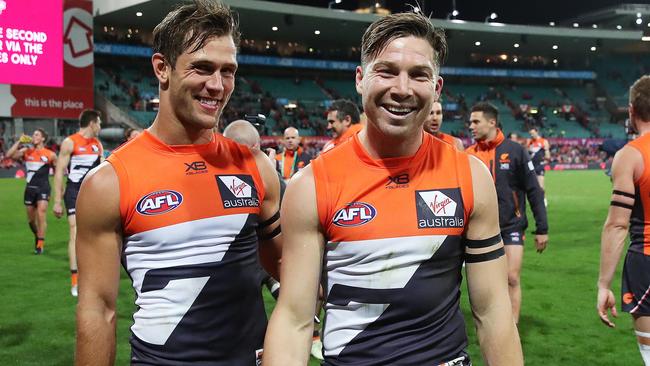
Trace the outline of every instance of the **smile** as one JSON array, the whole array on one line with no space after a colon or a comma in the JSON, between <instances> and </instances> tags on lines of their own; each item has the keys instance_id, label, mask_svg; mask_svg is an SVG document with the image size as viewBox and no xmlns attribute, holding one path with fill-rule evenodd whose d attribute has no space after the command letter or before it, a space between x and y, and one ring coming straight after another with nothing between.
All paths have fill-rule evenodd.
<instances>
[{"instance_id":1,"label":"smile","mask_svg":"<svg viewBox=\"0 0 650 366\"><path fill-rule=\"evenodd\" d=\"M416 110L416 108L412 107L399 106L395 106L383 105L382 108L389 112L391 114L399 117L403 117L407 115Z\"/></svg>"}]
</instances>

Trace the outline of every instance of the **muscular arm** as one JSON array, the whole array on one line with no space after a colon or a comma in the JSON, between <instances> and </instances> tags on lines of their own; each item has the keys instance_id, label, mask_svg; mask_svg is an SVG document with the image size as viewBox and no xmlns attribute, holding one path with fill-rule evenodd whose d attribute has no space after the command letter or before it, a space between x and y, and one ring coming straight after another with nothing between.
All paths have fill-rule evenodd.
<instances>
[{"instance_id":1,"label":"muscular arm","mask_svg":"<svg viewBox=\"0 0 650 366\"><path fill-rule=\"evenodd\" d=\"M311 166L307 166L293 177L287 188L282 207L283 247L282 264L282 287L279 300L271 317L265 339L264 366L281 366L304 365L308 363L313 324L314 311L316 304L324 242L324 237L321 231L317 211L315 186Z\"/></svg>"},{"instance_id":2,"label":"muscular arm","mask_svg":"<svg viewBox=\"0 0 650 366\"><path fill-rule=\"evenodd\" d=\"M277 279L280 279L280 261L282 254L282 235L280 227L280 220L274 220L273 218L279 210L280 204L280 183L272 163L264 153L258 150L254 150L253 154L265 187L265 195L264 200L261 205L260 219L260 223L268 222L268 224L258 230L258 235L260 239L260 245L259 250L261 263L267 272Z\"/></svg>"},{"instance_id":3,"label":"muscular arm","mask_svg":"<svg viewBox=\"0 0 650 366\"><path fill-rule=\"evenodd\" d=\"M60 218L63 213L63 211L61 203L63 195L63 180L64 172L69 163L74 148L74 144L72 140L68 138L65 138L61 145L54 177L54 202L53 211L55 215Z\"/></svg>"},{"instance_id":4,"label":"muscular arm","mask_svg":"<svg viewBox=\"0 0 650 366\"><path fill-rule=\"evenodd\" d=\"M7 152L6 155L8 157L15 160L22 159L22 158L24 154L27 149L25 148L19 148L20 144L20 139L13 144Z\"/></svg>"},{"instance_id":5,"label":"muscular arm","mask_svg":"<svg viewBox=\"0 0 650 366\"><path fill-rule=\"evenodd\" d=\"M544 140L544 156L547 161L550 161L551 157L550 152L550 145L548 141L549 140Z\"/></svg>"},{"instance_id":6,"label":"muscular arm","mask_svg":"<svg viewBox=\"0 0 650 366\"><path fill-rule=\"evenodd\" d=\"M77 227L76 247L79 270L79 299L77 309L77 334L75 364L79 366L86 365L113 365L115 356L116 299L118 294L120 258L122 241L119 206L119 181L113 169L108 163L104 163L88 174L81 187L76 205Z\"/></svg>"},{"instance_id":7,"label":"muscular arm","mask_svg":"<svg viewBox=\"0 0 650 366\"><path fill-rule=\"evenodd\" d=\"M610 289L613 276L623 249L628 231L631 209L617 206L610 206L607 218L602 230L601 241L601 254L598 287L597 309L601 320L607 325L613 328L614 324L608 319L607 313L609 309L617 317L615 297ZM634 181L635 169L643 170L643 161L639 152L632 147L624 147L615 156L612 167L613 190L634 194L635 190ZM627 205L634 205L634 199L623 195L613 193L610 200Z\"/></svg>"},{"instance_id":8,"label":"muscular arm","mask_svg":"<svg viewBox=\"0 0 650 366\"><path fill-rule=\"evenodd\" d=\"M472 174L474 195L474 208L467 227L466 237L468 244L466 251L466 268L468 289L472 311L482 354L487 365L507 365L512 366L523 365L523 357L518 332L514 322L509 298L507 280L507 266L502 241L498 240L495 244L489 242L484 245L470 245L470 241L477 241L496 237L500 232L498 220L496 192L490 174L487 169L478 159L471 157L470 162ZM479 261L481 253L486 256ZM487 253L493 253L490 257Z\"/></svg>"}]
</instances>

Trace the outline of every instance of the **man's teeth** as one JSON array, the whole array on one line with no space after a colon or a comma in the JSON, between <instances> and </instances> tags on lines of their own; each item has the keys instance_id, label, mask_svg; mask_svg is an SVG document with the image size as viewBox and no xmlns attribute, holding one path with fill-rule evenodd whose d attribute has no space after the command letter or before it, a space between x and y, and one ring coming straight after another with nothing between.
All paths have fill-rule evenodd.
<instances>
[{"instance_id":1,"label":"man's teeth","mask_svg":"<svg viewBox=\"0 0 650 366\"><path fill-rule=\"evenodd\" d=\"M390 106L386 108L389 112L394 113L408 113L412 111L413 110L412 108L402 107L390 107Z\"/></svg>"},{"instance_id":2,"label":"man's teeth","mask_svg":"<svg viewBox=\"0 0 650 366\"><path fill-rule=\"evenodd\" d=\"M215 106L217 105L217 101L216 100L201 98L198 100L203 104L209 105L211 106Z\"/></svg>"}]
</instances>

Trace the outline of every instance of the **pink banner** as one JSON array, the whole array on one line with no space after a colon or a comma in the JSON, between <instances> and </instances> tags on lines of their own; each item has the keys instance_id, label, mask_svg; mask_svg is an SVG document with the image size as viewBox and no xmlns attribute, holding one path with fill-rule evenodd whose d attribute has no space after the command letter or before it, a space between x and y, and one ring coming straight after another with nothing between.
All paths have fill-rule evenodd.
<instances>
[{"instance_id":1,"label":"pink banner","mask_svg":"<svg viewBox=\"0 0 650 366\"><path fill-rule=\"evenodd\" d=\"M59 87L63 86L63 0L0 0L0 83Z\"/></svg>"}]
</instances>

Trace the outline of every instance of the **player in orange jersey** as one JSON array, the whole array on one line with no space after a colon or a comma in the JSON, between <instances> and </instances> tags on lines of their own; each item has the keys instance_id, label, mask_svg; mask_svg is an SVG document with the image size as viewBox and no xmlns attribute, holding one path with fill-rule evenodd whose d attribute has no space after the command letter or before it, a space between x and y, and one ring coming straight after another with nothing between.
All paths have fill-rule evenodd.
<instances>
[{"instance_id":1,"label":"player in orange jersey","mask_svg":"<svg viewBox=\"0 0 650 366\"><path fill-rule=\"evenodd\" d=\"M531 138L527 140L526 144L531 160L533 163L540 187L544 190L544 180L545 166L547 161L550 161L550 147L549 142L540 135L537 128L533 127L529 131Z\"/></svg>"},{"instance_id":2,"label":"player in orange jersey","mask_svg":"<svg viewBox=\"0 0 650 366\"><path fill-rule=\"evenodd\" d=\"M629 121L634 132L640 136L629 143L616 153L612 166L613 191L608 215L602 231L600 271L598 283L597 311L602 322L611 328L615 326L608 316L609 310L615 318L617 314L615 297L611 290L611 283L624 246L629 228L630 242L624 264L622 284L622 310L632 315L639 349L645 365L650 365L650 300L648 296L650 285L650 203L650 75L645 75L636 81L629 90Z\"/></svg>"},{"instance_id":3,"label":"player in orange jersey","mask_svg":"<svg viewBox=\"0 0 650 366\"><path fill-rule=\"evenodd\" d=\"M101 128L101 112L89 109L81 112L79 119L79 131L63 140L60 150L59 159L54 178L54 202L53 211L56 218L61 218L63 214L62 197L65 204L69 229L68 253L69 257L69 266L71 274L71 294L78 297L77 279L78 273L75 244L76 238L76 200L82 182L89 171L100 164L103 159L103 146L97 137ZM67 167L68 175L64 194L63 181L64 171Z\"/></svg>"},{"instance_id":4,"label":"player in orange jersey","mask_svg":"<svg viewBox=\"0 0 650 366\"><path fill-rule=\"evenodd\" d=\"M443 119L443 113L442 104L438 101L433 103L432 111L425 122L424 127L425 131L442 140L455 146L458 150L462 151L464 150L464 146L461 140L453 136L444 133L440 131Z\"/></svg>"},{"instance_id":5,"label":"player in orange jersey","mask_svg":"<svg viewBox=\"0 0 650 366\"><path fill-rule=\"evenodd\" d=\"M152 68L159 83L159 111L151 127L113 152L108 160L92 171L82 185L77 205L78 223L77 247L80 271L76 360L76 365L105 365L114 363L116 308L121 262L131 278L137 305L131 329L131 363L141 365L254 365L261 357L266 320L257 267L260 259L269 273L277 276L280 242L278 177L268 157L215 133L214 129L235 87L239 33L235 16L227 6L215 1L197 0L171 11L153 30Z\"/></svg>"},{"instance_id":6,"label":"player in orange jersey","mask_svg":"<svg viewBox=\"0 0 650 366\"><path fill-rule=\"evenodd\" d=\"M339 99L334 101L327 110L327 130L332 134L333 139L327 142L323 147L322 152L327 151L339 144L345 141L358 132L363 128L363 124L360 123L360 113L356 104L351 101L343 99Z\"/></svg>"},{"instance_id":7,"label":"player in orange jersey","mask_svg":"<svg viewBox=\"0 0 650 366\"><path fill-rule=\"evenodd\" d=\"M27 136L23 135L7 152L7 156L16 160L22 160L25 164L27 172L26 177L27 184L25 189L24 198L24 203L26 207L29 226L33 233L35 238L35 254L42 254L45 242L45 238L47 227L47 210L50 193L49 174L50 168L55 166L58 158L54 152L44 147L48 137L47 133L42 129L38 128L34 132L31 138L31 147L26 143L23 142Z\"/></svg>"},{"instance_id":8,"label":"player in orange jersey","mask_svg":"<svg viewBox=\"0 0 650 366\"><path fill-rule=\"evenodd\" d=\"M499 232L496 195L489 172L480 161L425 133L423 125L441 91L440 64L446 52L445 36L422 13L400 13L382 17L368 27L362 39L361 65L356 70L356 88L361 95L368 122L363 130L336 148L322 154L293 178L287 189L282 207L282 225L285 239L282 263L282 292L271 319L265 342L264 365L305 365L308 361L312 319L321 277L324 294L325 319L323 333L324 365L470 365L464 321L459 306L462 263L466 262L466 276L481 349L488 365L523 365L522 351L508 300L506 260Z\"/></svg>"}]
</instances>

